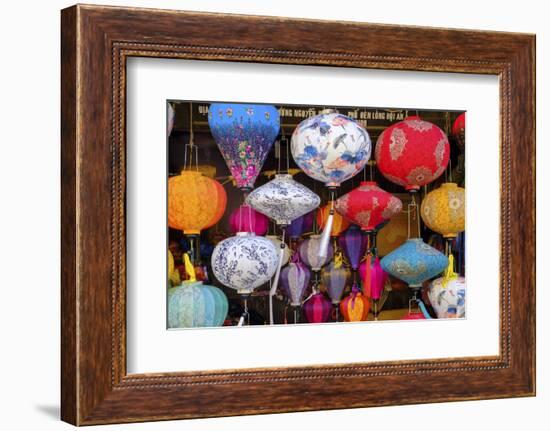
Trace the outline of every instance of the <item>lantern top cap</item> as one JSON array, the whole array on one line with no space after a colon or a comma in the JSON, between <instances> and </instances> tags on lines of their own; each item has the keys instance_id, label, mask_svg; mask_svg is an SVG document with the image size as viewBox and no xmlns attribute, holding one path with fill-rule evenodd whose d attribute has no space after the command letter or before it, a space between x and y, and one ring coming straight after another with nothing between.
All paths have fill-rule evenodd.
<instances>
[{"instance_id":1,"label":"lantern top cap","mask_svg":"<svg viewBox=\"0 0 550 431\"><path fill-rule=\"evenodd\" d=\"M375 181L361 181L360 184L360 186L376 186L379 184Z\"/></svg>"},{"instance_id":2,"label":"lantern top cap","mask_svg":"<svg viewBox=\"0 0 550 431\"><path fill-rule=\"evenodd\" d=\"M412 116L408 116L402 121L418 120L422 120L422 118L418 115L410 115Z\"/></svg>"},{"instance_id":3,"label":"lantern top cap","mask_svg":"<svg viewBox=\"0 0 550 431\"><path fill-rule=\"evenodd\" d=\"M287 173L277 173L276 175L275 173L275 178L280 179L291 179L294 177L291 174Z\"/></svg>"},{"instance_id":4,"label":"lantern top cap","mask_svg":"<svg viewBox=\"0 0 550 431\"><path fill-rule=\"evenodd\" d=\"M236 235L237 236L241 237L248 236L255 236L257 235L253 232L237 232Z\"/></svg>"},{"instance_id":5,"label":"lantern top cap","mask_svg":"<svg viewBox=\"0 0 550 431\"><path fill-rule=\"evenodd\" d=\"M458 188L458 187L457 183L448 182L446 183L441 184L442 189L443 188Z\"/></svg>"}]
</instances>

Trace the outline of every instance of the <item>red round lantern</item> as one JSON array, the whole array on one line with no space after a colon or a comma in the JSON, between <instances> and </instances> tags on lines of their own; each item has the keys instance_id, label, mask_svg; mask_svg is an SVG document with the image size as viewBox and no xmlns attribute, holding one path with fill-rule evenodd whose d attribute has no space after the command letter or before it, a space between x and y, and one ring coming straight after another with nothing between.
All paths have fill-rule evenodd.
<instances>
[{"instance_id":1,"label":"red round lantern","mask_svg":"<svg viewBox=\"0 0 550 431\"><path fill-rule=\"evenodd\" d=\"M432 123L422 120L418 117L409 117L404 120L393 125L384 130L378 139L375 151L375 159L380 172L389 180L410 190L416 190L438 178L445 170L448 164L450 155L450 148L447 136L441 129Z\"/></svg>"},{"instance_id":2,"label":"red round lantern","mask_svg":"<svg viewBox=\"0 0 550 431\"><path fill-rule=\"evenodd\" d=\"M456 119L453 124L452 129L452 134L456 139L457 144L460 150L464 152L465 140L466 114L467 113L461 113Z\"/></svg>"},{"instance_id":3,"label":"red round lantern","mask_svg":"<svg viewBox=\"0 0 550 431\"><path fill-rule=\"evenodd\" d=\"M373 181L362 181L359 186L341 197L335 202L335 208L338 213L342 215L353 223L359 225L363 231L374 231L376 227L401 211L402 207L402 202L398 198L378 187L377 183Z\"/></svg>"}]
</instances>

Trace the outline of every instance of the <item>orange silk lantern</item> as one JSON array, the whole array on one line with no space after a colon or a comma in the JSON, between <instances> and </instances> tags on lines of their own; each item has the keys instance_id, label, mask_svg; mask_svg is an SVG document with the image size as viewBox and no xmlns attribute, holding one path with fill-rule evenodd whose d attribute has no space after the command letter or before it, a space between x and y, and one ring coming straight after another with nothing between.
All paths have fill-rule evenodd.
<instances>
[{"instance_id":1,"label":"orange silk lantern","mask_svg":"<svg viewBox=\"0 0 550 431\"><path fill-rule=\"evenodd\" d=\"M182 230L184 234L191 235L199 235L200 231L213 225L219 221L225 210L227 201L227 195L222 185L216 181L201 174L200 172L183 170L180 175L170 178L168 182L168 223L171 228Z\"/></svg>"},{"instance_id":2,"label":"orange silk lantern","mask_svg":"<svg viewBox=\"0 0 550 431\"><path fill-rule=\"evenodd\" d=\"M350 222L340 215L339 213L335 212L333 218L332 227L330 236L334 237L338 236L350 226ZM320 207L317 213L317 224L321 230L323 229L326 223L330 213L330 204Z\"/></svg>"},{"instance_id":3,"label":"orange silk lantern","mask_svg":"<svg viewBox=\"0 0 550 431\"><path fill-rule=\"evenodd\" d=\"M346 322L366 321L370 310L370 301L366 294L362 293L357 286L354 282L351 293L340 302L340 310Z\"/></svg>"}]
</instances>

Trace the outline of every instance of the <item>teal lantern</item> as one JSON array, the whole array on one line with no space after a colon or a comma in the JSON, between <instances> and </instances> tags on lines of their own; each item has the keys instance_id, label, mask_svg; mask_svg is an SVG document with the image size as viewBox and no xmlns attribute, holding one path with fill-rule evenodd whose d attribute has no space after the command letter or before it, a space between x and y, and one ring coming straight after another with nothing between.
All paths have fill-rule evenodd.
<instances>
[{"instance_id":1,"label":"teal lantern","mask_svg":"<svg viewBox=\"0 0 550 431\"><path fill-rule=\"evenodd\" d=\"M228 313L228 301L226 296L219 288L212 286L203 284L198 281L187 281L178 286L168 290L168 328L213 327L222 326Z\"/></svg>"},{"instance_id":2,"label":"teal lantern","mask_svg":"<svg viewBox=\"0 0 550 431\"><path fill-rule=\"evenodd\" d=\"M442 253L427 244L420 238L408 239L403 245L402 245L384 257L380 262L383 270L408 284L412 289L418 291L421 287L423 282L434 277L444 271L448 264L448 258Z\"/></svg>"}]
</instances>

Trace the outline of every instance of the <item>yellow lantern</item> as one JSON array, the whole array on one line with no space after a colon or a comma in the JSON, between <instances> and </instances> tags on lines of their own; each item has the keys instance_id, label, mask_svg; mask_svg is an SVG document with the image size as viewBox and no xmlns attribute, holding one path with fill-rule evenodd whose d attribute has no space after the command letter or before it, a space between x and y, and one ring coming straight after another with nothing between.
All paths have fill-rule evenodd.
<instances>
[{"instance_id":1,"label":"yellow lantern","mask_svg":"<svg viewBox=\"0 0 550 431\"><path fill-rule=\"evenodd\" d=\"M457 183L444 183L439 188L432 191L426 195L422 202L421 209L421 216L425 224L432 230L443 235L446 238L453 238L465 229L465 189L457 186Z\"/></svg>"},{"instance_id":2,"label":"yellow lantern","mask_svg":"<svg viewBox=\"0 0 550 431\"><path fill-rule=\"evenodd\" d=\"M182 230L184 234L191 235L198 235L202 229L208 228L218 222L225 210L227 201L227 196L223 186L216 181L201 174L200 172L184 170L180 175L170 178L168 182L168 223L171 228Z\"/></svg>"}]
</instances>

